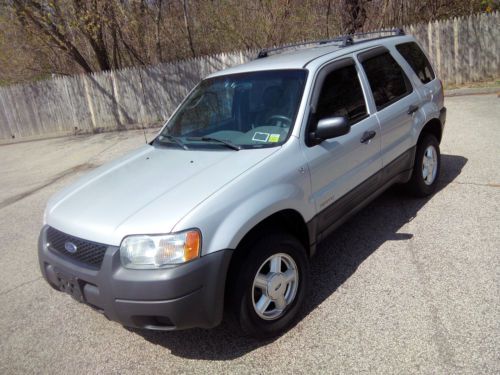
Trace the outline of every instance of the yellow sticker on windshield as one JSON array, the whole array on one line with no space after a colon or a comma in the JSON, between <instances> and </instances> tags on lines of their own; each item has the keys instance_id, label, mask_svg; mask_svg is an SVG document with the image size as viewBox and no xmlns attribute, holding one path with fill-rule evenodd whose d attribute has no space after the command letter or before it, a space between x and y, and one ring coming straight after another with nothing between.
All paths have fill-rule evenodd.
<instances>
[{"instance_id":1,"label":"yellow sticker on windshield","mask_svg":"<svg viewBox=\"0 0 500 375\"><path fill-rule=\"evenodd\" d=\"M271 142L279 142L280 136L280 134L270 134L269 139L268 141Z\"/></svg>"}]
</instances>

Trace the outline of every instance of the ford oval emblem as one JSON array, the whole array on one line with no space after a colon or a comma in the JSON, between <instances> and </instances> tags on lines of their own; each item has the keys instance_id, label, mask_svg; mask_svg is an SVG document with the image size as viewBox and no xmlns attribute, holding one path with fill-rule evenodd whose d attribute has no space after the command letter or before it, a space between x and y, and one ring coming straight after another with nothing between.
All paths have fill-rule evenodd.
<instances>
[{"instance_id":1,"label":"ford oval emblem","mask_svg":"<svg viewBox=\"0 0 500 375\"><path fill-rule=\"evenodd\" d=\"M64 246L65 250L72 254L76 252L77 251L77 247L74 243L70 242L65 242Z\"/></svg>"}]
</instances>

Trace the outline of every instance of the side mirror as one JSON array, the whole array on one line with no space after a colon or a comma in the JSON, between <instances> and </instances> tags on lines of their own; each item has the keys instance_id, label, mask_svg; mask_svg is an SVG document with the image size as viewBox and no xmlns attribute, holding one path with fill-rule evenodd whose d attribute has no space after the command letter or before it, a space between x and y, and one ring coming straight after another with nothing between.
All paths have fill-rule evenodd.
<instances>
[{"instance_id":1,"label":"side mirror","mask_svg":"<svg viewBox=\"0 0 500 375\"><path fill-rule=\"evenodd\" d=\"M316 140L320 141L337 137L349 133L350 129L350 126L346 117L332 117L319 120L315 132L311 136Z\"/></svg>"}]
</instances>

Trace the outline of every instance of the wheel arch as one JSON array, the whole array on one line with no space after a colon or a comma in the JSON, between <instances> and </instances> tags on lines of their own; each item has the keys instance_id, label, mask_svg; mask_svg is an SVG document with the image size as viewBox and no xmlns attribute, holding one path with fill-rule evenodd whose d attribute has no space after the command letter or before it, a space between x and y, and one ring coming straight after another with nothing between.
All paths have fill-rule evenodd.
<instances>
[{"instance_id":1,"label":"wheel arch","mask_svg":"<svg viewBox=\"0 0 500 375\"><path fill-rule=\"evenodd\" d=\"M422 128L419 135L417 143L418 144L422 138L424 134L430 134L435 136L439 143L441 142L443 131L443 129L441 121L437 118L433 118L427 122Z\"/></svg>"},{"instance_id":2,"label":"wheel arch","mask_svg":"<svg viewBox=\"0 0 500 375\"><path fill-rule=\"evenodd\" d=\"M230 290L235 287L234 282L238 274L238 271L250 252L251 247L257 240L263 236L279 232L283 232L288 233L297 238L305 248L307 257L313 255L313 249L310 244L312 234L310 232L306 222L301 214L296 209L282 209L266 217L255 225L242 237L234 251L228 268L228 272L225 289L227 293L226 297L231 296Z\"/></svg>"},{"instance_id":3,"label":"wheel arch","mask_svg":"<svg viewBox=\"0 0 500 375\"><path fill-rule=\"evenodd\" d=\"M239 242L236 251L246 248L254 242L261 236L267 234L277 232L286 232L296 237L308 251L310 244L310 234L306 223L302 215L294 209L283 209L268 216L252 227L242 238Z\"/></svg>"}]
</instances>

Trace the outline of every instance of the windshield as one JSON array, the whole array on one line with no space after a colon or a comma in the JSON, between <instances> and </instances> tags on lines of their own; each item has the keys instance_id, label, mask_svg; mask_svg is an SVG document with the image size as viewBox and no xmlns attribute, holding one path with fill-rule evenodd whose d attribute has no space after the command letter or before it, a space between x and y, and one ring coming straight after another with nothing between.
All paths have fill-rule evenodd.
<instances>
[{"instance_id":1,"label":"windshield","mask_svg":"<svg viewBox=\"0 0 500 375\"><path fill-rule=\"evenodd\" d=\"M215 77L203 81L194 89L157 138L154 143L174 147L181 147L185 149L198 148L217 148L228 147L233 149L270 147L279 145L286 141L292 129L302 95L306 76L306 70L278 70L254 72Z\"/></svg>"}]
</instances>

